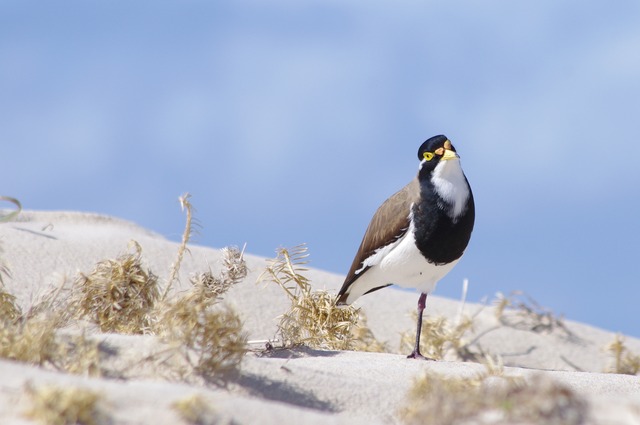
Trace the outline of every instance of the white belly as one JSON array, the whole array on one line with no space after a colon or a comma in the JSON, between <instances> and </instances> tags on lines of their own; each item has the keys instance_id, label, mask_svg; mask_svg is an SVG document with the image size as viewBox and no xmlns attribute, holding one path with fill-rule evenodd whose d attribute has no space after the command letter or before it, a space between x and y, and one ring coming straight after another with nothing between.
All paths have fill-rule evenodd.
<instances>
[{"instance_id":1,"label":"white belly","mask_svg":"<svg viewBox=\"0 0 640 425\"><path fill-rule=\"evenodd\" d=\"M393 284L407 288L415 288L424 293L428 293L434 290L438 281L448 273L459 260L445 265L436 265L428 262L416 247L413 232L413 226L410 226L406 234L397 242L381 250L365 261L364 265L370 267L351 285L346 302L350 303L367 292L378 287Z\"/></svg>"}]
</instances>

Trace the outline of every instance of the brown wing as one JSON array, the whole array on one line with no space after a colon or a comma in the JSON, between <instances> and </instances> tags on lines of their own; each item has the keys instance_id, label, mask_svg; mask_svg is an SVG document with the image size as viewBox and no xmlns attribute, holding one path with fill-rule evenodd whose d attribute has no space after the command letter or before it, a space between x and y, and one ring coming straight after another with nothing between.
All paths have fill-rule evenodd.
<instances>
[{"instance_id":1,"label":"brown wing","mask_svg":"<svg viewBox=\"0 0 640 425\"><path fill-rule=\"evenodd\" d=\"M378 209L374 215L368 227L343 285L338 295L342 296L356 279L366 271L365 269L356 275L356 270L362 269L362 263L369 257L374 254L376 250L393 242L405 234L409 226L409 214L411 204L417 201L419 197L419 182L416 178L403 188L385 201Z\"/></svg>"}]
</instances>

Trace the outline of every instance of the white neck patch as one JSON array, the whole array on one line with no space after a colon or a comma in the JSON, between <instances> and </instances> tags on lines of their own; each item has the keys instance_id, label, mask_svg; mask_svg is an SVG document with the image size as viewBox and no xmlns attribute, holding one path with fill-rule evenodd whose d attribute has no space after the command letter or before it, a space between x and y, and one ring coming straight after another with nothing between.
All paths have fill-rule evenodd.
<instances>
[{"instance_id":1,"label":"white neck patch","mask_svg":"<svg viewBox=\"0 0 640 425\"><path fill-rule=\"evenodd\" d=\"M463 213L470 194L469 187L464 175L460 164L460 160L456 158L450 160L440 161L433 171L431 180L437 192L443 200L447 202L448 215L454 220Z\"/></svg>"}]
</instances>

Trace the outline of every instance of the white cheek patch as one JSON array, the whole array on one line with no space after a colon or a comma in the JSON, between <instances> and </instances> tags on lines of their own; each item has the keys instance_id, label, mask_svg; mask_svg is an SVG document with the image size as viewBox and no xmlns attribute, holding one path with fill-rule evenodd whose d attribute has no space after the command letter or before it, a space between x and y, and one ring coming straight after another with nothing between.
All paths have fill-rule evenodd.
<instances>
[{"instance_id":1,"label":"white cheek patch","mask_svg":"<svg viewBox=\"0 0 640 425\"><path fill-rule=\"evenodd\" d=\"M452 160L441 161L435 168L431 180L437 192L440 196L449 206L449 216L454 219L460 216L463 212L470 194L469 188L460 165L459 159L450 159Z\"/></svg>"},{"instance_id":2,"label":"white cheek patch","mask_svg":"<svg viewBox=\"0 0 640 425\"><path fill-rule=\"evenodd\" d=\"M429 162L425 159L423 159L420 161L419 170L421 170L423 166L426 162Z\"/></svg>"}]
</instances>

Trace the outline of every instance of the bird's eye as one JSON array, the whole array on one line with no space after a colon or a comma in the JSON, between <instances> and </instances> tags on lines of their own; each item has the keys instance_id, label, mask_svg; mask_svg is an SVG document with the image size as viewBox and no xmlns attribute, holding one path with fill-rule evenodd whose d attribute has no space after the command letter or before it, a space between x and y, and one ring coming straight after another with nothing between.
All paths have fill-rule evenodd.
<instances>
[{"instance_id":1,"label":"bird's eye","mask_svg":"<svg viewBox=\"0 0 640 425\"><path fill-rule=\"evenodd\" d=\"M434 153L430 152L425 152L424 151L423 156L426 161L431 161L433 159L434 155Z\"/></svg>"}]
</instances>

